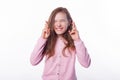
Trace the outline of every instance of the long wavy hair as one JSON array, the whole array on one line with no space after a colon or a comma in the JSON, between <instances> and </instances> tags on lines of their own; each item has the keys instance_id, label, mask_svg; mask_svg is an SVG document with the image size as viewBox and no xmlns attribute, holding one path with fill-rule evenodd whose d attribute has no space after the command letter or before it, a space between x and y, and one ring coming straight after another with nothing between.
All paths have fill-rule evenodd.
<instances>
[{"instance_id":1,"label":"long wavy hair","mask_svg":"<svg viewBox=\"0 0 120 80\"><path fill-rule=\"evenodd\" d=\"M58 37L54 30L54 27L55 17L57 13L61 12L65 13L69 23L70 24L65 32L65 33L62 34L62 37L68 42L64 44L66 45L64 48L62 52L64 56L66 56L65 51L65 50L67 47L69 51L71 54L71 50L75 50L75 48L73 40L68 31L72 29L72 21L73 21L70 14L67 9L62 7L57 7L59 8L54 9L49 17L48 21L48 25L50 29L50 34L45 44L44 43L44 47L42 53L43 57L45 55L47 55L49 59L51 57L54 55L55 51L55 45Z\"/></svg>"}]
</instances>

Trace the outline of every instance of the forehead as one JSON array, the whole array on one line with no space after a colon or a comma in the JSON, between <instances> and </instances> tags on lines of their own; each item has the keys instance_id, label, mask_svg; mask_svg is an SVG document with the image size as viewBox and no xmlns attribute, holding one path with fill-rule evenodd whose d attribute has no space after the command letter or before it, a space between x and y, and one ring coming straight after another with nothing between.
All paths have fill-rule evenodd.
<instances>
[{"instance_id":1,"label":"forehead","mask_svg":"<svg viewBox=\"0 0 120 80\"><path fill-rule=\"evenodd\" d=\"M67 19L67 17L65 13L63 12L58 12L55 17L55 21L57 19Z\"/></svg>"}]
</instances>

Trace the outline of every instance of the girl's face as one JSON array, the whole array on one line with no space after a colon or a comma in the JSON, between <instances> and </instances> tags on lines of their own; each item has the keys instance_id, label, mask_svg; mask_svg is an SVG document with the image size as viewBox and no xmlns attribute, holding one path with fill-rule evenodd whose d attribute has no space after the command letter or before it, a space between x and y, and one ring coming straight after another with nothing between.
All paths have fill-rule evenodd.
<instances>
[{"instance_id":1,"label":"girl's face","mask_svg":"<svg viewBox=\"0 0 120 80\"><path fill-rule=\"evenodd\" d=\"M54 27L54 31L55 31L57 35L63 35L61 34L65 33L66 29L67 30L69 23L69 22L65 13L61 12L60 12L56 14L55 18Z\"/></svg>"}]
</instances>

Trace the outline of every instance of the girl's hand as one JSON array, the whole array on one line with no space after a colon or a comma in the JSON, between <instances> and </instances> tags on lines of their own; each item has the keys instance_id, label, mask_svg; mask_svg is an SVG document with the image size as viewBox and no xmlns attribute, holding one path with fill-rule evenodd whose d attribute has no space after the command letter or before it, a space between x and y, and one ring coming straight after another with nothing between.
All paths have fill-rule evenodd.
<instances>
[{"instance_id":1,"label":"girl's hand","mask_svg":"<svg viewBox=\"0 0 120 80\"><path fill-rule=\"evenodd\" d=\"M77 31L76 26L74 22L72 24L72 29L73 30L69 31L69 33L74 41L80 39L78 29Z\"/></svg>"},{"instance_id":2,"label":"girl's hand","mask_svg":"<svg viewBox=\"0 0 120 80\"><path fill-rule=\"evenodd\" d=\"M48 22L46 20L45 26L42 32L42 36L45 40L46 39L49 37L50 33L50 28L48 26Z\"/></svg>"}]
</instances>

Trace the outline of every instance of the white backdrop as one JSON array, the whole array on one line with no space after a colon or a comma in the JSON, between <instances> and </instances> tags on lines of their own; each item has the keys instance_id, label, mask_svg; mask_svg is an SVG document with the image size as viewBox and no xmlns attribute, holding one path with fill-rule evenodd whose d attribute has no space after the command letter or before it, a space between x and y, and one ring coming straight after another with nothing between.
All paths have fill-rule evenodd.
<instances>
[{"instance_id":1,"label":"white backdrop","mask_svg":"<svg viewBox=\"0 0 120 80\"><path fill-rule=\"evenodd\" d=\"M45 22L48 18L50 14L53 9L60 6L65 7L69 10L71 14L73 19L75 22L80 34L81 39L83 40L87 48L92 60L91 66L88 68L83 68L77 61L76 65L76 69L78 80L120 80L120 48L120 28L119 30L120 24L120 6L118 0L0 0L0 80L41 80L41 77L44 65L44 61L43 60L40 64L36 66L32 66L29 61L30 55L32 51L37 40L41 34L41 31L44 26Z\"/></svg>"}]
</instances>

